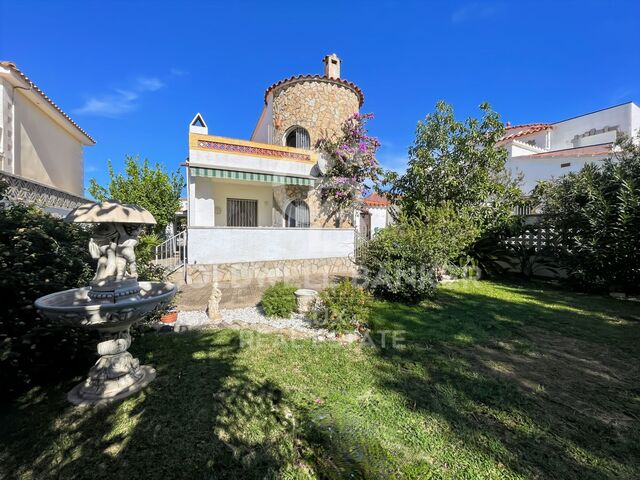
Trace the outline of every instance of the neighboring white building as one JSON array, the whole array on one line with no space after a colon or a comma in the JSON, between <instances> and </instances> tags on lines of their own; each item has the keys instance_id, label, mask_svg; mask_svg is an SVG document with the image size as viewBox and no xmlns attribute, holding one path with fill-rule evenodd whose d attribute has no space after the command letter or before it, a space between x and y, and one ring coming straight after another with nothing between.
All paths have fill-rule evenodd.
<instances>
[{"instance_id":1,"label":"neighboring white building","mask_svg":"<svg viewBox=\"0 0 640 480\"><path fill-rule=\"evenodd\" d=\"M393 223L393 219L391 215L389 200L374 192L362 201L363 204L355 219L356 229L364 239L368 240L380 230Z\"/></svg>"},{"instance_id":2,"label":"neighboring white building","mask_svg":"<svg viewBox=\"0 0 640 480\"><path fill-rule=\"evenodd\" d=\"M95 141L47 96L12 62L1 61L0 66L0 119L0 179L9 184L8 196L13 200L33 203L50 212L63 215L85 201L83 196L84 184L83 150L85 146L95 145Z\"/></svg>"},{"instance_id":3,"label":"neighboring white building","mask_svg":"<svg viewBox=\"0 0 640 480\"><path fill-rule=\"evenodd\" d=\"M335 54L324 57L325 75L304 75L291 77L274 84L265 91L264 106L250 141L211 135L203 115L197 114L189 125L189 157L186 166L188 195L187 222L187 243L185 278L192 283L208 283L214 280L225 282L233 279L246 281L314 275L350 274L353 270L354 234L353 215L334 215L323 201L319 187L322 163L313 146L322 136L338 134L345 120L358 111L363 102L363 94L356 85L340 78L340 60Z\"/></svg>"},{"instance_id":4,"label":"neighboring white building","mask_svg":"<svg viewBox=\"0 0 640 480\"><path fill-rule=\"evenodd\" d=\"M620 134L636 137L640 126L640 107L632 102L622 104L554 123L535 123L513 126L507 125L506 133L500 143L507 149L509 155L507 165L514 174L524 174L522 189L526 193L530 193L539 180L546 180L579 170L587 163L600 161L611 156L614 144Z\"/></svg>"}]
</instances>

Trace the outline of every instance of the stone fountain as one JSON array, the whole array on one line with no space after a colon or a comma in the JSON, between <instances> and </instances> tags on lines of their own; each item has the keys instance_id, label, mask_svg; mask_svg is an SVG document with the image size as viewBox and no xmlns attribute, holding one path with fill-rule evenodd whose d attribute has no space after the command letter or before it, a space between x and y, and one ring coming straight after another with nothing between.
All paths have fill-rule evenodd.
<instances>
[{"instance_id":1,"label":"stone fountain","mask_svg":"<svg viewBox=\"0 0 640 480\"><path fill-rule=\"evenodd\" d=\"M67 395L69 402L78 405L94 405L123 399L141 390L155 378L157 372L150 366L142 365L127 351L131 344L130 326L161 305L169 303L176 293L176 286L168 282L138 282L134 248L138 242L138 236L143 225L152 225L156 223L154 217L146 210L141 207L113 202L87 203L70 212L65 219L66 222L96 224L89 245L90 254L97 262L96 274L88 287L66 290L41 297L35 301L36 309L49 320L96 329L102 337L96 349L100 357L90 371L87 379L73 388Z\"/></svg>"}]
</instances>

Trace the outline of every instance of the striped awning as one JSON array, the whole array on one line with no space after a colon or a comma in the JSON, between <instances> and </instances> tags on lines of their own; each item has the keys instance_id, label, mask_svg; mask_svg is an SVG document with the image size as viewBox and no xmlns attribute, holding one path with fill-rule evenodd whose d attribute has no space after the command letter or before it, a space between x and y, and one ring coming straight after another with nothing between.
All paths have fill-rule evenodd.
<instances>
[{"instance_id":1,"label":"striped awning","mask_svg":"<svg viewBox=\"0 0 640 480\"><path fill-rule=\"evenodd\" d=\"M199 167L190 167L190 172L192 176L226 179L250 181L256 181L276 184L312 186L315 181L311 178L286 176L261 173L232 170L227 170Z\"/></svg>"}]
</instances>

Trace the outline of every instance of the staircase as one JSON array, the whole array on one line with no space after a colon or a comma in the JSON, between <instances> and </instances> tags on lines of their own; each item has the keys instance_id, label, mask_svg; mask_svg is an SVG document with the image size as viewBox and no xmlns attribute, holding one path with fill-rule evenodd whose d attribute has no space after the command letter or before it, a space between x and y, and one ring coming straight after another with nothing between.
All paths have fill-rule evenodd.
<instances>
[{"instance_id":1,"label":"staircase","mask_svg":"<svg viewBox=\"0 0 640 480\"><path fill-rule=\"evenodd\" d=\"M154 263L167 269L169 274L184 266L186 259L186 231L182 231L168 238L159 245L155 247L155 258Z\"/></svg>"},{"instance_id":2,"label":"staircase","mask_svg":"<svg viewBox=\"0 0 640 480\"><path fill-rule=\"evenodd\" d=\"M361 264L364 260L365 250L366 252L366 245L369 240L356 229L354 229L354 251L349 257L350 260L357 265Z\"/></svg>"}]
</instances>

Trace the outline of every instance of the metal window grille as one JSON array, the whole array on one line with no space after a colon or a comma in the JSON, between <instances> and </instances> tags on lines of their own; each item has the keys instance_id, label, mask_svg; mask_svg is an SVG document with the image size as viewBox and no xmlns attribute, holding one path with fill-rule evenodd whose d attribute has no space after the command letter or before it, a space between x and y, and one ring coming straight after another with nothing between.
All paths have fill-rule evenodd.
<instances>
[{"instance_id":1,"label":"metal window grille","mask_svg":"<svg viewBox=\"0 0 640 480\"><path fill-rule=\"evenodd\" d=\"M285 217L286 227L310 228L310 218L309 209L306 203L301 200L295 200L290 202L285 211Z\"/></svg>"},{"instance_id":2,"label":"metal window grille","mask_svg":"<svg viewBox=\"0 0 640 480\"><path fill-rule=\"evenodd\" d=\"M286 146L305 149L310 149L310 138L309 134L306 129L300 127L296 127L287 134L285 141Z\"/></svg>"},{"instance_id":3,"label":"metal window grille","mask_svg":"<svg viewBox=\"0 0 640 480\"><path fill-rule=\"evenodd\" d=\"M235 199L227 199L227 226L244 227L257 227L257 200Z\"/></svg>"}]
</instances>

